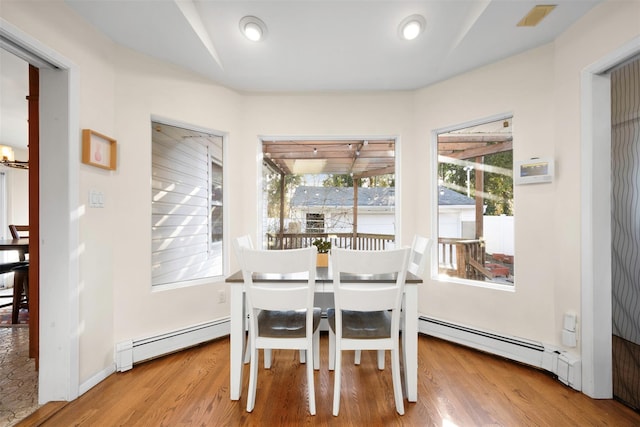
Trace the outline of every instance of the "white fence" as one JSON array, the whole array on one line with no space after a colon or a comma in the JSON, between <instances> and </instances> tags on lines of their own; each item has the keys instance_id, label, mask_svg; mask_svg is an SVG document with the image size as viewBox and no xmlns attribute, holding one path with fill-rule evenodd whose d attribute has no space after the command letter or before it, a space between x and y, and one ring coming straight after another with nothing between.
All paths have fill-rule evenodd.
<instances>
[{"instance_id":1,"label":"white fence","mask_svg":"<svg viewBox=\"0 0 640 427\"><path fill-rule=\"evenodd\" d=\"M508 255L514 255L514 216L502 216L484 216L484 236L486 253L492 254L496 253Z\"/></svg>"}]
</instances>

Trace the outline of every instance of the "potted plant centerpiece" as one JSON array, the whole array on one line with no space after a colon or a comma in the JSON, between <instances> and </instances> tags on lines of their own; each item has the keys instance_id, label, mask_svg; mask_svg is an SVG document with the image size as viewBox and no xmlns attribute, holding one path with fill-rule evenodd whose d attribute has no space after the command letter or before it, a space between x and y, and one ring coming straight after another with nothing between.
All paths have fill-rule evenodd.
<instances>
[{"instance_id":1,"label":"potted plant centerpiece","mask_svg":"<svg viewBox=\"0 0 640 427\"><path fill-rule=\"evenodd\" d=\"M320 239L315 239L312 243L317 249L318 254L317 255L317 267L328 267L328 255L331 248L331 242Z\"/></svg>"}]
</instances>

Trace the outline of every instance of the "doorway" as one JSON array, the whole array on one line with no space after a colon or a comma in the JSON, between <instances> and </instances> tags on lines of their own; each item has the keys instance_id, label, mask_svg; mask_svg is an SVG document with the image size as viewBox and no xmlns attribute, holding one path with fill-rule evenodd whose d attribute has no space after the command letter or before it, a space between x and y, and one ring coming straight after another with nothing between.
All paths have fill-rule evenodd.
<instances>
[{"instance_id":1,"label":"doorway","mask_svg":"<svg viewBox=\"0 0 640 427\"><path fill-rule=\"evenodd\" d=\"M640 165L640 57L618 67L611 72L611 88L612 100L611 129L612 207L611 216L612 238L612 340L613 396L636 410L640 410L640 325L638 317L640 310L640 230L637 225L640 214L638 181Z\"/></svg>"},{"instance_id":2,"label":"doorway","mask_svg":"<svg viewBox=\"0 0 640 427\"><path fill-rule=\"evenodd\" d=\"M611 261L612 257L611 210L611 90L610 71L617 66L640 54L640 37L629 41L584 69L581 75L581 244L581 318L582 391L591 398L613 398L612 359L612 274Z\"/></svg>"},{"instance_id":3,"label":"doorway","mask_svg":"<svg viewBox=\"0 0 640 427\"><path fill-rule=\"evenodd\" d=\"M40 351L42 355L38 375L38 400L40 404L56 400L71 401L79 395L78 312L79 273L78 242L78 200L80 144L78 95L79 79L77 71L72 62L0 18L0 39L3 47L39 68L40 158L44 159L40 164L40 238L38 242L40 247L40 318Z\"/></svg>"}]
</instances>

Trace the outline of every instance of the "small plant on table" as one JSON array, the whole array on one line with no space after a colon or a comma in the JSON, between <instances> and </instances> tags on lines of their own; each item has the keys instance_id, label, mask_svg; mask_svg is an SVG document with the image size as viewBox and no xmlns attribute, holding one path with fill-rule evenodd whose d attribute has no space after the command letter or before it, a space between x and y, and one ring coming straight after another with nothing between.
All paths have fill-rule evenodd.
<instances>
[{"instance_id":1,"label":"small plant on table","mask_svg":"<svg viewBox=\"0 0 640 427\"><path fill-rule=\"evenodd\" d=\"M331 242L320 239L316 239L311 243L316 247L318 252L317 257L317 267L328 267L328 254L331 248Z\"/></svg>"}]
</instances>

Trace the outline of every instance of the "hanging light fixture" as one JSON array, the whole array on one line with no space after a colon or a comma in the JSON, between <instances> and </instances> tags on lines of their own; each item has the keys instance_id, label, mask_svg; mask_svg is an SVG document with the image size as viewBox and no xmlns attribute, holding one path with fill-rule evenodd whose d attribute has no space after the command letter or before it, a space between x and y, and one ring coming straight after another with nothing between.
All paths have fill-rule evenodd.
<instances>
[{"instance_id":1,"label":"hanging light fixture","mask_svg":"<svg viewBox=\"0 0 640 427\"><path fill-rule=\"evenodd\" d=\"M0 146L0 165L3 165L7 167L22 169L29 169L28 161L21 161L15 160L13 148L8 146Z\"/></svg>"}]
</instances>

